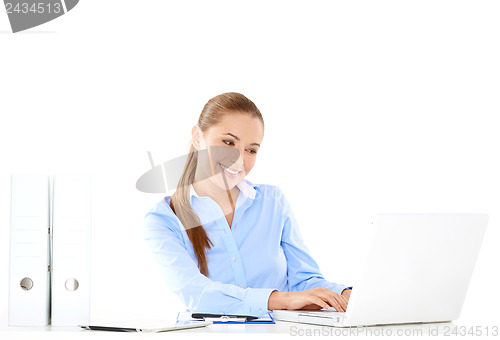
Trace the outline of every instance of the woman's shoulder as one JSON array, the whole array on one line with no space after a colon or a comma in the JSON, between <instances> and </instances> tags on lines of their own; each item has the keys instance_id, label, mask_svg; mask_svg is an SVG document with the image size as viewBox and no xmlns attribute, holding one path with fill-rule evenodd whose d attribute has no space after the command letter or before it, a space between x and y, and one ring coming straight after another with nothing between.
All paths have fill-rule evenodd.
<instances>
[{"instance_id":1,"label":"woman's shoulder","mask_svg":"<svg viewBox=\"0 0 500 340\"><path fill-rule=\"evenodd\" d=\"M263 199L270 199L279 200L283 199L283 193L280 187L276 185L260 183L258 184L253 184L249 182L256 190Z\"/></svg>"},{"instance_id":2,"label":"woman's shoulder","mask_svg":"<svg viewBox=\"0 0 500 340\"><path fill-rule=\"evenodd\" d=\"M280 186L269 184L259 184L255 185L260 189L261 192L266 193L280 193L281 191L282 190L278 187Z\"/></svg>"},{"instance_id":3,"label":"woman's shoulder","mask_svg":"<svg viewBox=\"0 0 500 340\"><path fill-rule=\"evenodd\" d=\"M147 212L145 216L146 221L154 222L156 221L160 221L163 223L167 222L169 226L173 227L177 227L178 223L177 224L177 219L174 213L170 207L169 204L171 196L166 196L159 201L150 208Z\"/></svg>"},{"instance_id":4,"label":"woman's shoulder","mask_svg":"<svg viewBox=\"0 0 500 340\"><path fill-rule=\"evenodd\" d=\"M168 204L169 201L171 196L166 196L156 203L148 210L147 214L154 214L169 215L169 213L173 213L172 212Z\"/></svg>"}]
</instances>

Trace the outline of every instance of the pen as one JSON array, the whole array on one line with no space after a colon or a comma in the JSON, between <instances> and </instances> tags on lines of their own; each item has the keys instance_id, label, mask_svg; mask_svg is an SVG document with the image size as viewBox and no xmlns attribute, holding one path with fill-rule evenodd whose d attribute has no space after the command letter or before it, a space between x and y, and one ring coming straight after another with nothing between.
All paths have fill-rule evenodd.
<instances>
[{"instance_id":1,"label":"pen","mask_svg":"<svg viewBox=\"0 0 500 340\"><path fill-rule=\"evenodd\" d=\"M214 318L228 319L235 318L244 318L248 321L249 320L254 320L259 318L254 316L238 315L213 314L199 313L194 313L190 316L195 319Z\"/></svg>"}]
</instances>

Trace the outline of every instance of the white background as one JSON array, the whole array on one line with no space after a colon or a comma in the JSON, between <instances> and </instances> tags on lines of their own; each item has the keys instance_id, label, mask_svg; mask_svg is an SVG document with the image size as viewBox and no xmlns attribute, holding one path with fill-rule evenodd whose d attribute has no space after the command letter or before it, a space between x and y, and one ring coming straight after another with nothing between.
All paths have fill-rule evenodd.
<instances>
[{"instance_id":1,"label":"white background","mask_svg":"<svg viewBox=\"0 0 500 340\"><path fill-rule=\"evenodd\" d=\"M327 279L349 285L355 275L372 213L380 212L484 212L490 215L489 226L460 319L474 325L498 325L499 283L500 163L500 100L500 5L495 1L240 1L84 0L62 18L21 33L12 34L6 13L0 13L0 305L1 322L7 324L10 192L11 173L72 174L93 175L92 320L174 316L184 306L168 291L142 238L142 217L163 195L144 194L135 189L136 179L151 167L146 152L151 151L156 164L186 153L191 129L207 100L220 93L232 91L243 93L257 104L265 119L265 135L255 168L247 177L254 182L278 185L290 201L305 240Z\"/></svg>"}]
</instances>

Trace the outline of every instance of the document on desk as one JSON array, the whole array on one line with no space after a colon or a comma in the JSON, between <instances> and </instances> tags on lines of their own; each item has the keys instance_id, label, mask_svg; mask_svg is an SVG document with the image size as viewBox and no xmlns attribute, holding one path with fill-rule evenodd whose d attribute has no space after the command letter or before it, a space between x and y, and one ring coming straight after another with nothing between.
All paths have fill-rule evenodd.
<instances>
[{"instance_id":1,"label":"document on desk","mask_svg":"<svg viewBox=\"0 0 500 340\"><path fill-rule=\"evenodd\" d=\"M216 315L219 317L210 317L204 318L205 321L209 321L215 323L246 324L275 324L274 320L270 313L265 315L257 318L252 318L251 320L243 321L247 318L244 316L237 316L233 315L229 316L221 314L222 315ZM192 312L188 311L178 312L177 321L188 321L199 320L201 319L196 319L192 317Z\"/></svg>"},{"instance_id":2,"label":"document on desk","mask_svg":"<svg viewBox=\"0 0 500 340\"><path fill-rule=\"evenodd\" d=\"M99 331L126 332L146 332L155 333L179 330L183 329L196 328L208 326L213 323L202 321L179 321L175 322L172 320L155 320L148 319L144 320L136 320L120 322L108 323L108 322L91 325L78 325L83 329Z\"/></svg>"}]
</instances>

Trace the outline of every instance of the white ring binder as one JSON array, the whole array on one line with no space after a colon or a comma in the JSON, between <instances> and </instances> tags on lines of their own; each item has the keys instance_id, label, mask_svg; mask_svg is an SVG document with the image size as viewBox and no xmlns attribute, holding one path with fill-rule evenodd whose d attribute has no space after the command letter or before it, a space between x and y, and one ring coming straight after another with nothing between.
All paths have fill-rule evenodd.
<instances>
[{"instance_id":1,"label":"white ring binder","mask_svg":"<svg viewBox=\"0 0 500 340\"><path fill-rule=\"evenodd\" d=\"M74 326L90 323L90 251L91 229L91 181L90 176L66 176L58 175L54 176L53 191L54 200L53 209L53 222L52 235L53 245L52 268L52 326Z\"/></svg>"},{"instance_id":2,"label":"white ring binder","mask_svg":"<svg viewBox=\"0 0 500 340\"><path fill-rule=\"evenodd\" d=\"M48 325L50 312L50 273L47 269L50 262L49 215L50 210L49 191L49 176L37 175L12 175L11 182L11 227L10 250L9 291L8 324L12 326L43 326Z\"/></svg>"}]
</instances>

